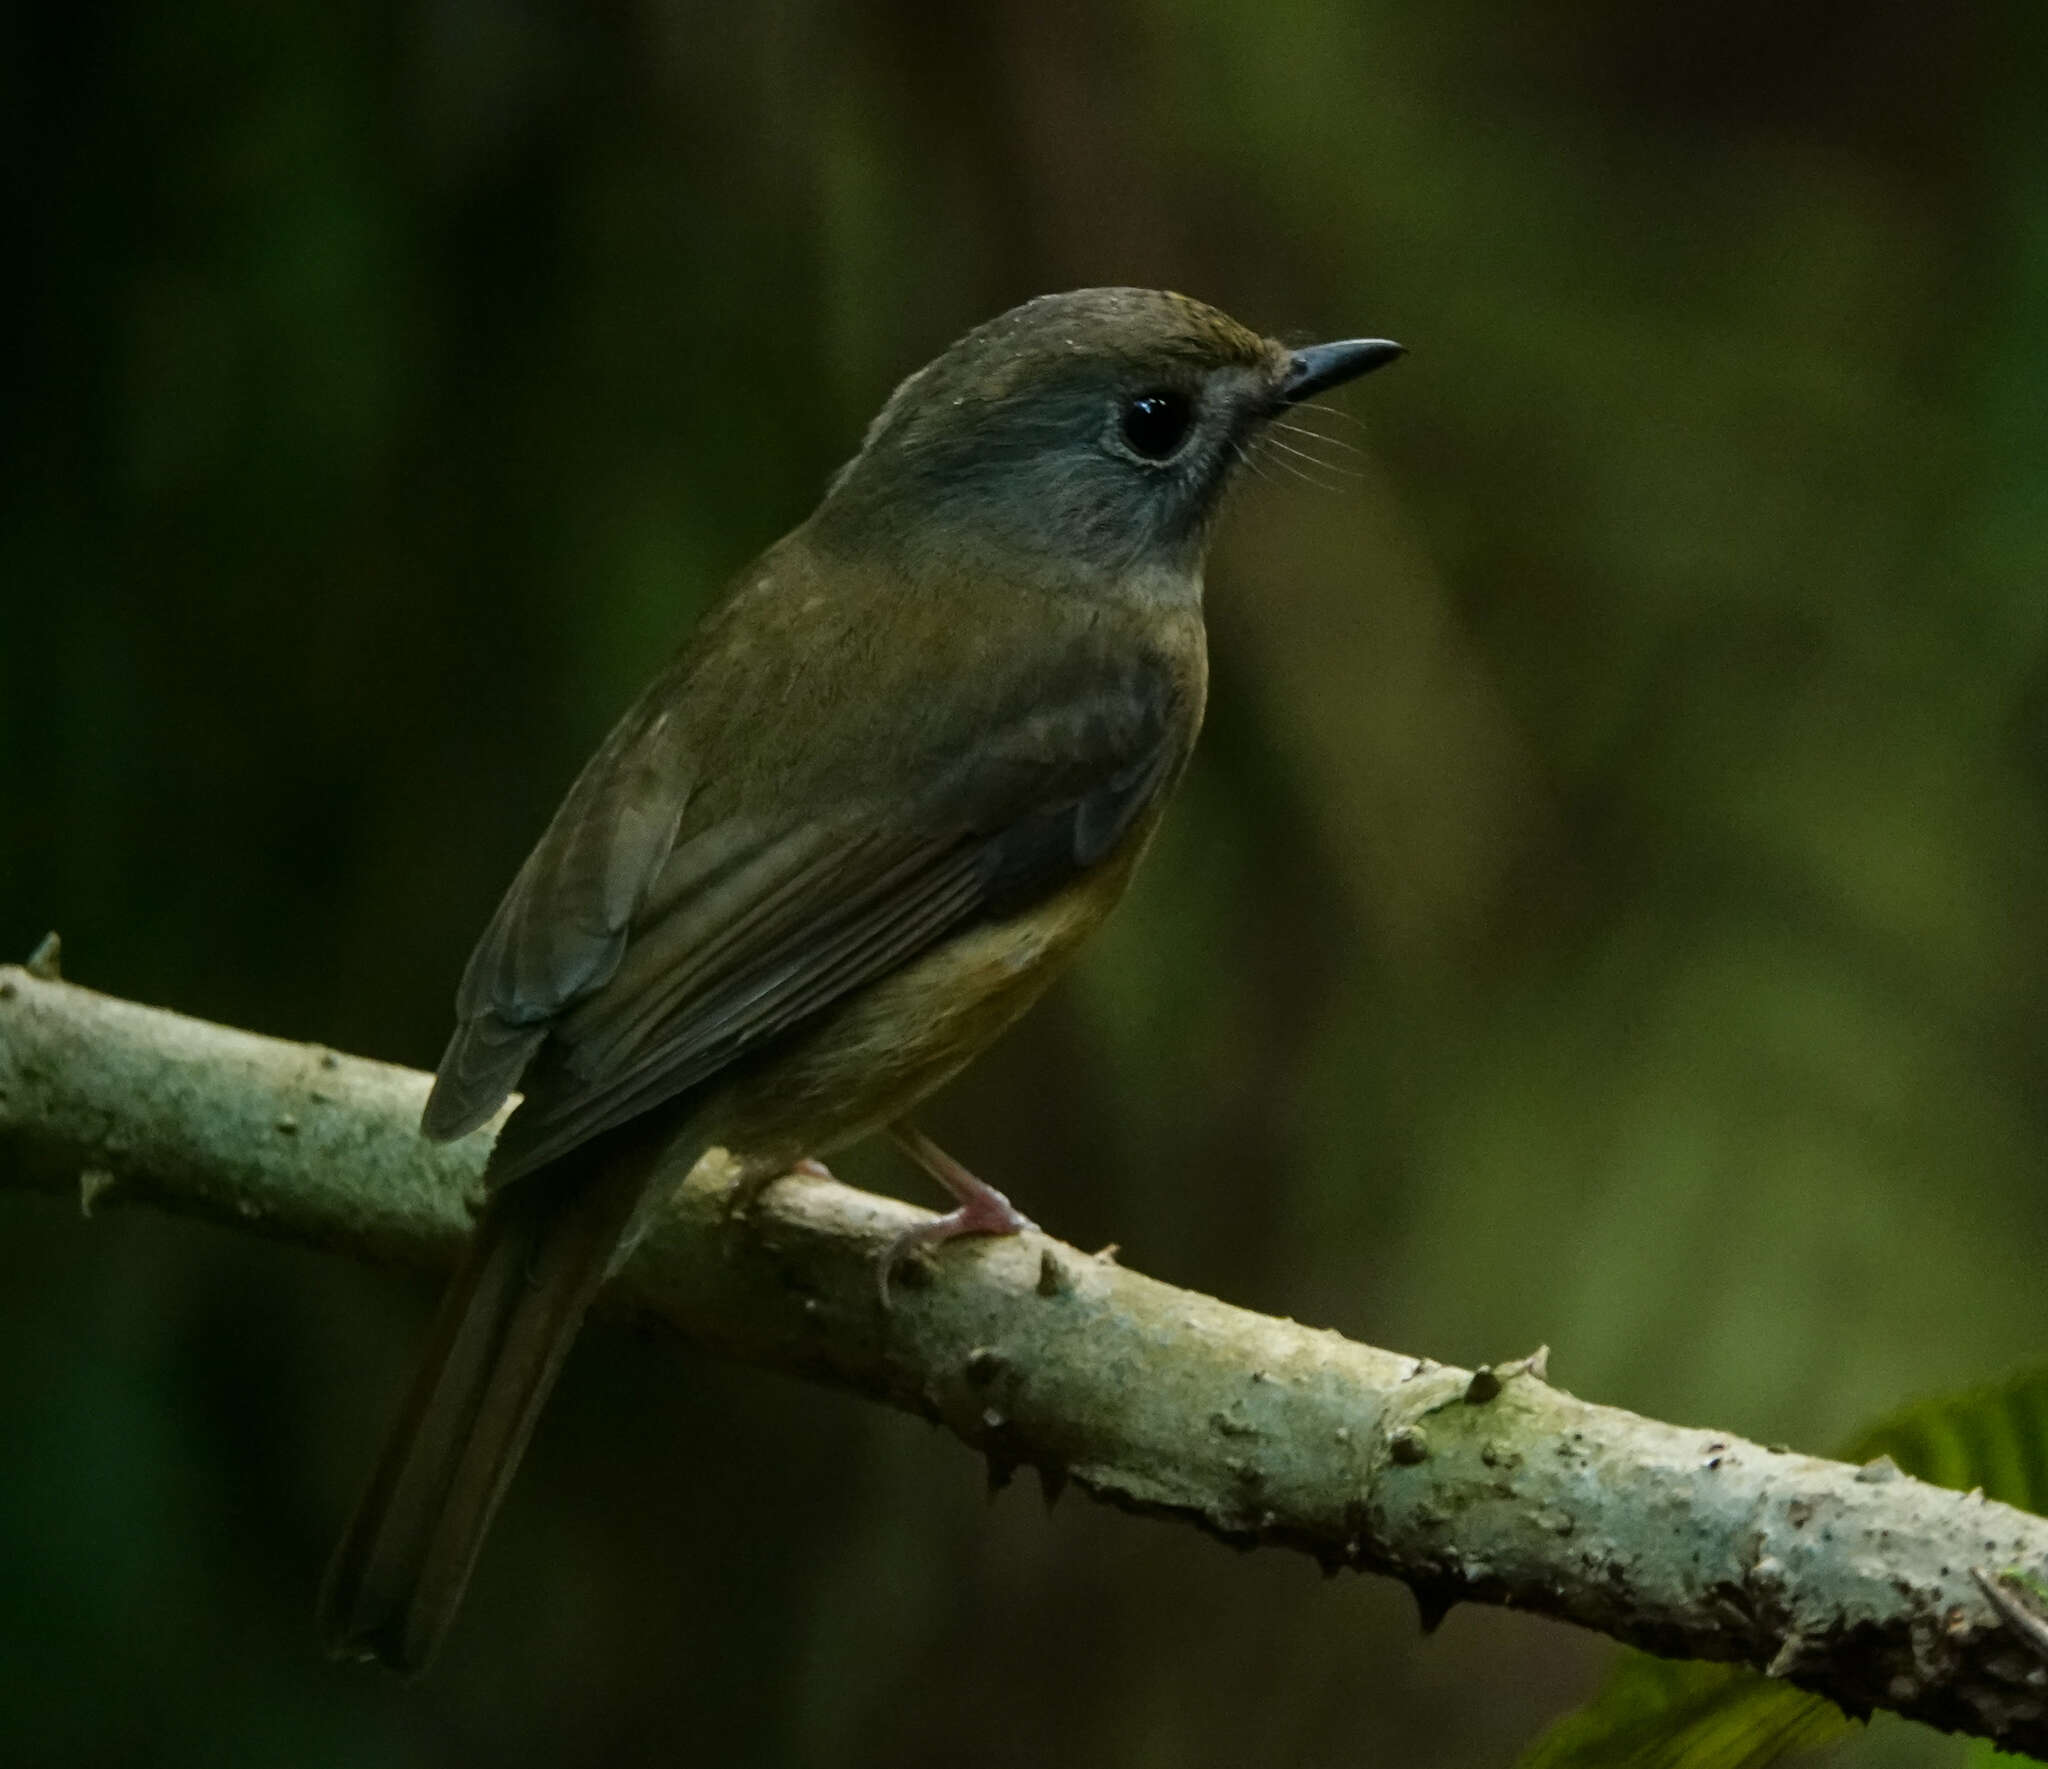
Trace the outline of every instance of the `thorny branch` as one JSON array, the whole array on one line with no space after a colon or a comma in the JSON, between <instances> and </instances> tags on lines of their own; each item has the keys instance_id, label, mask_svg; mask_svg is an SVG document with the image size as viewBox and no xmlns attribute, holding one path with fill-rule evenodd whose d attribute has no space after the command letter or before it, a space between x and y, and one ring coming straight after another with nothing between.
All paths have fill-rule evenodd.
<instances>
[{"instance_id":1,"label":"thorny branch","mask_svg":"<svg viewBox=\"0 0 2048 1769\"><path fill-rule=\"evenodd\" d=\"M770 1188L747 1221L728 1221L720 1176L701 1168L609 1291L611 1305L663 1319L702 1344L749 1363L808 1376L942 1422L1004 1474L1024 1464L1123 1508L1181 1521L1240 1545L1277 1544L1409 1582L1428 1626L1460 1600L1540 1610L1668 1655L1743 1661L1863 1712L1878 1706L2034 1753L2048 1752L2048 1668L2020 1592L2048 1566L2048 1520L1906 1478L1884 1461L1861 1470L1584 1402L1547 1383L1540 1359L1471 1372L1373 1348L1162 1284L1038 1234L952 1247L926 1282L899 1282L893 1311L878 1308L873 1258L919 1212L827 1181L793 1177ZM450 1259L489 1134L437 1148L415 1134L426 1075L147 1009L65 984L49 964L0 968L0 1182L72 1189L87 1209L135 1200L365 1257L432 1265Z\"/></svg>"}]
</instances>

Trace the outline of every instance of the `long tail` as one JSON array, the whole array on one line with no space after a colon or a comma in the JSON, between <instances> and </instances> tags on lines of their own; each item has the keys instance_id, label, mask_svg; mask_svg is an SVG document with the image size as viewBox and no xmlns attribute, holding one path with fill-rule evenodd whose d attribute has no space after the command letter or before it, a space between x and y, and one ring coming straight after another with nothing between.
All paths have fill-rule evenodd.
<instances>
[{"instance_id":1,"label":"long tail","mask_svg":"<svg viewBox=\"0 0 2048 1769\"><path fill-rule=\"evenodd\" d=\"M321 1631L336 1656L376 1659L409 1675L426 1667L453 1621L481 1544L574 1339L649 1181L654 1155L645 1138L603 1138L495 1193L479 1218L472 1241L442 1301L422 1362L362 1500L328 1570L320 1601Z\"/></svg>"}]
</instances>

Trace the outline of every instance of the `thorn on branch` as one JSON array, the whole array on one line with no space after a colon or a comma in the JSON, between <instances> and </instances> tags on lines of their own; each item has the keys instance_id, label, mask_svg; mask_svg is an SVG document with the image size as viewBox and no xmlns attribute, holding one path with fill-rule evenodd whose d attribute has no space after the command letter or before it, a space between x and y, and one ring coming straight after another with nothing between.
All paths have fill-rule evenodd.
<instances>
[{"instance_id":1,"label":"thorn on branch","mask_svg":"<svg viewBox=\"0 0 2048 1769\"><path fill-rule=\"evenodd\" d=\"M1042 1250L1036 1291L1040 1297L1050 1298L1060 1295L1067 1287L1066 1275L1063 1268L1050 1248Z\"/></svg>"},{"instance_id":2,"label":"thorn on branch","mask_svg":"<svg viewBox=\"0 0 2048 1769\"><path fill-rule=\"evenodd\" d=\"M1453 1588L1447 1584L1422 1581L1411 1582L1410 1589L1417 1606L1419 1627L1424 1636L1434 1635L1458 1601Z\"/></svg>"},{"instance_id":3,"label":"thorn on branch","mask_svg":"<svg viewBox=\"0 0 2048 1769\"><path fill-rule=\"evenodd\" d=\"M1806 1651L1805 1637L1795 1631L1787 1634L1764 1671L1765 1677L1773 1679L1783 1679L1790 1676L1798 1667Z\"/></svg>"},{"instance_id":4,"label":"thorn on branch","mask_svg":"<svg viewBox=\"0 0 2048 1769\"><path fill-rule=\"evenodd\" d=\"M2038 1606L2041 1592L2010 1569L1993 1577L1980 1568L1972 1567L1972 1577L2001 1620L2044 1662L2048 1662L2048 1613Z\"/></svg>"},{"instance_id":5,"label":"thorn on branch","mask_svg":"<svg viewBox=\"0 0 2048 1769\"><path fill-rule=\"evenodd\" d=\"M1428 1440L1424 1432L1415 1426L1405 1426L1392 1433L1388 1441L1389 1456L1397 1464L1407 1466L1417 1465L1427 1459L1429 1452Z\"/></svg>"},{"instance_id":6,"label":"thorn on branch","mask_svg":"<svg viewBox=\"0 0 2048 1769\"><path fill-rule=\"evenodd\" d=\"M42 981L61 981L61 947L60 935L54 929L46 934L29 955L24 966L30 975Z\"/></svg>"},{"instance_id":7,"label":"thorn on branch","mask_svg":"<svg viewBox=\"0 0 2048 1769\"><path fill-rule=\"evenodd\" d=\"M1540 1382L1547 1381L1549 1346L1543 1345L1525 1357L1490 1366L1481 1366L1473 1373L1463 1397L1468 1404L1480 1405L1489 1403L1499 1395L1505 1382L1517 1376L1528 1376Z\"/></svg>"},{"instance_id":8,"label":"thorn on branch","mask_svg":"<svg viewBox=\"0 0 2048 1769\"><path fill-rule=\"evenodd\" d=\"M91 1218L97 1201L117 1183L115 1174L108 1169L97 1167L82 1168L78 1177L78 1192L81 1217Z\"/></svg>"}]
</instances>

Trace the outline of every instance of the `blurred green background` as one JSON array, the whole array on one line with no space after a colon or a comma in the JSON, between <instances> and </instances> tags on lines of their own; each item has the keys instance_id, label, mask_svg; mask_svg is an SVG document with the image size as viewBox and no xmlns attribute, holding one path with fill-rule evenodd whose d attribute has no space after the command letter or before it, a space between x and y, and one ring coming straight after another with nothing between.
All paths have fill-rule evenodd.
<instances>
[{"instance_id":1,"label":"blurred green background","mask_svg":"<svg viewBox=\"0 0 2048 1769\"><path fill-rule=\"evenodd\" d=\"M1400 1348L1470 1362L1552 1345L1554 1376L1582 1395L1822 1450L1904 1397L1974 1383L2044 1353L2048 1058L2048 11L2035 4L1398 0L1159 4L310 4L28 5L0 26L8 263L0 545L0 952L60 926L77 980L231 1023L429 1065L467 946L578 763L726 574L802 516L892 384L973 322L1040 290L1117 281L1180 287L1282 336L1394 335L1411 359L1338 398L1361 477L1246 484L1209 572L1216 682L1204 748L1133 897L1068 984L930 1111L934 1131L1053 1230L1163 1277ZM568 1369L438 1672L417 1688L325 1664L309 1623L314 1587L405 1371L432 1284L141 1213L100 1216L0 1187L0 1757L82 1764L1497 1765L1596 1681L1607 1645L1542 1620L1464 1610L1422 1641L1405 1591L1016 1490L990 1505L977 1459L918 1424L600 1325ZM1953 1763L1956 1745L1898 1724L1852 1742L1843 1763ZM848 1176L925 1198L886 1157L854 1157Z\"/></svg>"}]
</instances>

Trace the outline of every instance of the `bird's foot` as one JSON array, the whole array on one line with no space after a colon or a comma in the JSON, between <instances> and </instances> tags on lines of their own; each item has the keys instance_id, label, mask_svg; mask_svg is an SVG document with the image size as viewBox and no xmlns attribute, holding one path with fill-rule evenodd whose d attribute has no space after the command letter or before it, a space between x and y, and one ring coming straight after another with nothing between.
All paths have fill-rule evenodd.
<instances>
[{"instance_id":1,"label":"bird's foot","mask_svg":"<svg viewBox=\"0 0 2048 1769\"><path fill-rule=\"evenodd\" d=\"M732 1182L725 1198L724 1215L728 1222L748 1216L761 1195L778 1180L790 1176L800 1176L808 1179L831 1181L835 1177L823 1163L809 1156L786 1166L776 1162L764 1168L745 1167Z\"/></svg>"},{"instance_id":2,"label":"bird's foot","mask_svg":"<svg viewBox=\"0 0 2048 1769\"><path fill-rule=\"evenodd\" d=\"M904 1230L891 1241L878 1262L877 1278L883 1308L890 1307L890 1279L897 1264L917 1251L966 1235L1009 1236L1037 1227L998 1191L980 1180L908 1123L900 1121L890 1127L890 1135L912 1160L958 1200L957 1209Z\"/></svg>"},{"instance_id":3,"label":"bird's foot","mask_svg":"<svg viewBox=\"0 0 2048 1769\"><path fill-rule=\"evenodd\" d=\"M1037 1226L1015 1209L999 1191L983 1186L985 1195L952 1211L902 1231L890 1243L878 1261L877 1278L883 1308L891 1307L890 1283L895 1267L914 1253L965 1235L1009 1236Z\"/></svg>"}]
</instances>

